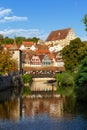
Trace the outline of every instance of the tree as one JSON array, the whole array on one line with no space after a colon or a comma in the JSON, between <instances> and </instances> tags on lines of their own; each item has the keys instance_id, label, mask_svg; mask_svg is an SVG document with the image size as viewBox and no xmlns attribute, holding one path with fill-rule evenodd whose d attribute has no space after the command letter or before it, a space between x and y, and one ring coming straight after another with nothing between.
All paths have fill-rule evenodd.
<instances>
[{"instance_id":1,"label":"tree","mask_svg":"<svg viewBox=\"0 0 87 130\"><path fill-rule=\"evenodd\" d=\"M70 73L64 72L66 73L60 73L56 74L56 79L58 83L58 86L61 87L65 88L66 87L73 87L74 85L74 80L72 74Z\"/></svg>"},{"instance_id":2,"label":"tree","mask_svg":"<svg viewBox=\"0 0 87 130\"><path fill-rule=\"evenodd\" d=\"M4 43L3 42L3 40L4 38L2 34L0 34L0 44Z\"/></svg>"},{"instance_id":3,"label":"tree","mask_svg":"<svg viewBox=\"0 0 87 130\"><path fill-rule=\"evenodd\" d=\"M85 25L85 31L87 31L87 14L85 14L83 20L82 21Z\"/></svg>"},{"instance_id":4,"label":"tree","mask_svg":"<svg viewBox=\"0 0 87 130\"><path fill-rule=\"evenodd\" d=\"M82 42L81 42L80 38L75 38L77 39L72 40L69 45L65 46L61 52L62 57L65 65L66 70L74 70L80 65L81 61L82 58L80 52L82 51L79 49L84 48L85 44Z\"/></svg>"},{"instance_id":5,"label":"tree","mask_svg":"<svg viewBox=\"0 0 87 130\"><path fill-rule=\"evenodd\" d=\"M15 37L16 43L20 45L22 44L22 41L26 39L25 37Z\"/></svg>"},{"instance_id":6,"label":"tree","mask_svg":"<svg viewBox=\"0 0 87 130\"><path fill-rule=\"evenodd\" d=\"M9 73L7 72L11 71L9 72L17 70L17 65L16 61L12 59L10 53L7 51L3 51L3 49L1 45L0 48L0 73Z\"/></svg>"},{"instance_id":7,"label":"tree","mask_svg":"<svg viewBox=\"0 0 87 130\"><path fill-rule=\"evenodd\" d=\"M87 55L84 60L81 62L81 66L80 66L77 74L76 75L75 80L75 84L76 88L75 86L76 97L78 100L87 102Z\"/></svg>"},{"instance_id":8,"label":"tree","mask_svg":"<svg viewBox=\"0 0 87 130\"><path fill-rule=\"evenodd\" d=\"M32 38L28 38L27 41L32 42L33 42L37 43L39 39L39 38L34 37Z\"/></svg>"},{"instance_id":9,"label":"tree","mask_svg":"<svg viewBox=\"0 0 87 130\"><path fill-rule=\"evenodd\" d=\"M7 37L5 37L4 40L4 44L13 44L14 40L14 39Z\"/></svg>"}]
</instances>

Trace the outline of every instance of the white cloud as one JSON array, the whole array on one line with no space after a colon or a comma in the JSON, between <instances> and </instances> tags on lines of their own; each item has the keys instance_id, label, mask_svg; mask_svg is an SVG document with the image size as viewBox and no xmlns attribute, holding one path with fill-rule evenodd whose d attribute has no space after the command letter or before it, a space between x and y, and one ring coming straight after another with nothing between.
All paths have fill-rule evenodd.
<instances>
[{"instance_id":1,"label":"white cloud","mask_svg":"<svg viewBox=\"0 0 87 130\"><path fill-rule=\"evenodd\" d=\"M27 17L23 17L13 16L11 17L5 17L2 19L0 19L0 23L10 22L15 21L27 21L29 19Z\"/></svg>"},{"instance_id":2,"label":"white cloud","mask_svg":"<svg viewBox=\"0 0 87 130\"><path fill-rule=\"evenodd\" d=\"M40 38L44 40L44 34L40 33L40 30L38 29L3 29L5 30L0 30L0 35L1 33L4 37L8 36L9 37L22 36L28 38L30 38L35 37Z\"/></svg>"},{"instance_id":3,"label":"white cloud","mask_svg":"<svg viewBox=\"0 0 87 130\"><path fill-rule=\"evenodd\" d=\"M17 16L15 15L11 16L12 12L12 11L13 10L9 9L0 8L0 23L12 22L17 21L27 21L29 19L26 17Z\"/></svg>"},{"instance_id":4,"label":"white cloud","mask_svg":"<svg viewBox=\"0 0 87 130\"><path fill-rule=\"evenodd\" d=\"M12 10L10 9L6 9L0 8L0 17L2 17L11 13L12 13Z\"/></svg>"}]
</instances>

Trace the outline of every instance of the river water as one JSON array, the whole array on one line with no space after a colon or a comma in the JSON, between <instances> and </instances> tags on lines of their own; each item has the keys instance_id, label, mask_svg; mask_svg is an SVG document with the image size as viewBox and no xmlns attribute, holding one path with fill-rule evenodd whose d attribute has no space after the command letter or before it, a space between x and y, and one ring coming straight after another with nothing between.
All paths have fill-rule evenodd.
<instances>
[{"instance_id":1,"label":"river water","mask_svg":"<svg viewBox=\"0 0 87 130\"><path fill-rule=\"evenodd\" d=\"M22 102L20 102L21 100L20 100L21 98L18 98L3 102L0 103L0 130L87 130L87 105L85 104L77 104L74 96L69 96L67 97L62 97L58 98L54 97L46 98L32 98L26 97L22 98L22 100ZM20 103L22 103L21 106Z\"/></svg>"}]
</instances>

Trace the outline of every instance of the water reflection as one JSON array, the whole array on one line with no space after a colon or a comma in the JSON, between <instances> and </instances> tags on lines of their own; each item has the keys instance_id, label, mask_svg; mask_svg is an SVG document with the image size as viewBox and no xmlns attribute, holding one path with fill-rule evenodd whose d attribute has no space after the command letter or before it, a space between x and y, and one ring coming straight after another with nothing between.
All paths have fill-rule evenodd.
<instances>
[{"instance_id":1,"label":"water reflection","mask_svg":"<svg viewBox=\"0 0 87 130\"><path fill-rule=\"evenodd\" d=\"M23 103L25 113L25 117L28 116L33 116L34 117L41 114L46 114L50 117L57 118L61 117L63 112L63 100L62 99L54 98L48 98L44 99L46 98L42 99L32 99L24 98Z\"/></svg>"},{"instance_id":2,"label":"water reflection","mask_svg":"<svg viewBox=\"0 0 87 130\"><path fill-rule=\"evenodd\" d=\"M87 130L87 112L86 107L80 104L78 105L76 105L76 103L73 97L64 97L59 99L57 98L45 98L39 99L23 98L22 101L22 120L20 120L20 99L15 99L8 102L9 101L4 102L0 104L0 130L45 130L51 129L49 130Z\"/></svg>"},{"instance_id":3,"label":"water reflection","mask_svg":"<svg viewBox=\"0 0 87 130\"><path fill-rule=\"evenodd\" d=\"M26 97L22 99L22 102L20 102L20 98L14 99L13 100L4 102L0 104L0 119L4 119L3 120L7 119L15 121L19 121L20 117L20 111L22 114L21 113L22 118L30 117L34 117L33 118L38 115L45 114L50 117L56 119L61 118L65 115L70 114L71 117L74 113L75 114L74 106L73 102L70 106L70 101L71 103L70 99L68 103L67 98L58 98L60 99L56 98L46 98L38 99L26 98ZM20 103L22 103L22 107L20 104ZM22 108L21 110L20 105Z\"/></svg>"},{"instance_id":4,"label":"water reflection","mask_svg":"<svg viewBox=\"0 0 87 130\"><path fill-rule=\"evenodd\" d=\"M6 101L11 99L11 98L13 94L13 90L12 89L8 89L4 91L0 91L0 102Z\"/></svg>"},{"instance_id":5,"label":"water reflection","mask_svg":"<svg viewBox=\"0 0 87 130\"><path fill-rule=\"evenodd\" d=\"M2 102L0 105L0 119L3 120L9 120L18 121L19 119L19 99L14 99L14 100Z\"/></svg>"},{"instance_id":6,"label":"water reflection","mask_svg":"<svg viewBox=\"0 0 87 130\"><path fill-rule=\"evenodd\" d=\"M82 116L82 118L87 120L87 104L83 102L76 102L75 106L75 110L78 115Z\"/></svg>"}]
</instances>

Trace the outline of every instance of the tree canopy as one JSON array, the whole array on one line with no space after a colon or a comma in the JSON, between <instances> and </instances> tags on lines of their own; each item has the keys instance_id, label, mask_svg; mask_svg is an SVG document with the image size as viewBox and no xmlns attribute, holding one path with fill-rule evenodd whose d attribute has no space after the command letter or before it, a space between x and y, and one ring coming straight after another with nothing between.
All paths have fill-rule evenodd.
<instances>
[{"instance_id":1,"label":"tree canopy","mask_svg":"<svg viewBox=\"0 0 87 130\"><path fill-rule=\"evenodd\" d=\"M69 45L65 46L61 52L63 60L64 61L66 70L74 70L80 65L81 61L85 56L86 54L87 56L87 45L83 42L81 42L80 38L75 38L77 39L72 40Z\"/></svg>"},{"instance_id":2,"label":"tree canopy","mask_svg":"<svg viewBox=\"0 0 87 130\"><path fill-rule=\"evenodd\" d=\"M83 20L82 20L85 25L85 31L87 31L87 14L85 14Z\"/></svg>"},{"instance_id":3,"label":"tree canopy","mask_svg":"<svg viewBox=\"0 0 87 130\"><path fill-rule=\"evenodd\" d=\"M34 37L32 38L28 38L20 36L16 36L18 37L15 37L16 43L20 45L21 45L23 41L25 41L32 42L30 41L37 43L39 39L39 38ZM0 36L0 44L13 44L14 40L14 38L4 37L1 33Z\"/></svg>"},{"instance_id":4,"label":"tree canopy","mask_svg":"<svg viewBox=\"0 0 87 130\"><path fill-rule=\"evenodd\" d=\"M80 66L75 78L75 82L76 88L75 87L76 92L76 96L78 100L83 101L87 101L87 55L83 61L82 59L81 65L82 66Z\"/></svg>"},{"instance_id":5,"label":"tree canopy","mask_svg":"<svg viewBox=\"0 0 87 130\"><path fill-rule=\"evenodd\" d=\"M0 47L0 73L4 73L11 72L17 70L17 65L16 61L12 59L10 53L7 51L2 49L4 48L1 46Z\"/></svg>"}]
</instances>

